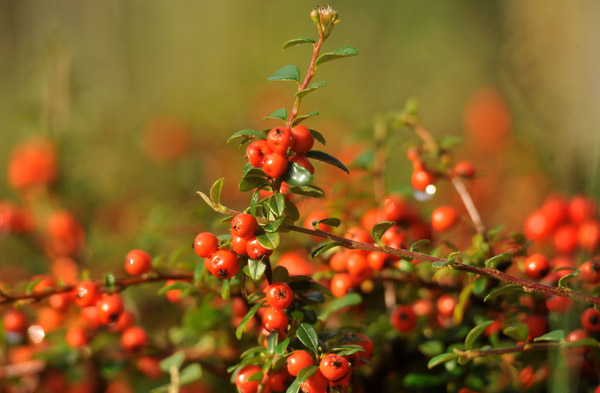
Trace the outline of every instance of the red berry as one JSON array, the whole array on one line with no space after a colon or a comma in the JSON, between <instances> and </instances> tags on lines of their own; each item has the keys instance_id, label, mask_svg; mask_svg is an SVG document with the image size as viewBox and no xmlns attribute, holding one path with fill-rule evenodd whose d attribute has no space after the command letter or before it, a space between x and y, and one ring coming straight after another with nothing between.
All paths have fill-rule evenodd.
<instances>
[{"instance_id":1,"label":"red berry","mask_svg":"<svg viewBox=\"0 0 600 393\"><path fill-rule=\"evenodd\" d=\"M125 258L125 270L131 275L137 276L145 273L149 271L152 267L152 258L149 254L144 251L138 249L134 249L127 254Z\"/></svg>"},{"instance_id":2,"label":"red berry","mask_svg":"<svg viewBox=\"0 0 600 393\"><path fill-rule=\"evenodd\" d=\"M301 391L304 393L327 393L329 383L328 379L324 377L320 370L317 370L315 373L301 384Z\"/></svg>"},{"instance_id":3,"label":"red berry","mask_svg":"<svg viewBox=\"0 0 600 393\"><path fill-rule=\"evenodd\" d=\"M330 285L330 289L333 295L338 298L345 296L353 285L353 281L350 275L343 273L339 273L334 276L331 280Z\"/></svg>"},{"instance_id":4,"label":"red berry","mask_svg":"<svg viewBox=\"0 0 600 393\"><path fill-rule=\"evenodd\" d=\"M544 202L541 208L541 210L546 216L551 227L554 228L566 221L568 218L569 203L567 199L561 196L557 195L553 195L548 197Z\"/></svg>"},{"instance_id":5,"label":"red berry","mask_svg":"<svg viewBox=\"0 0 600 393\"><path fill-rule=\"evenodd\" d=\"M433 211L431 217L431 224L433 228L438 231L445 231L453 227L458 221L458 216L456 212L452 207L446 206L441 206Z\"/></svg>"},{"instance_id":6,"label":"red berry","mask_svg":"<svg viewBox=\"0 0 600 393\"><path fill-rule=\"evenodd\" d=\"M354 241L365 243L372 243L372 239L369 233L363 229L359 227L352 227L347 230L343 237Z\"/></svg>"},{"instance_id":7,"label":"red berry","mask_svg":"<svg viewBox=\"0 0 600 393\"><path fill-rule=\"evenodd\" d=\"M457 163L454 168L454 171L455 175L465 178L470 179L474 177L475 173L475 169L473 165L470 161L464 161Z\"/></svg>"},{"instance_id":8,"label":"red berry","mask_svg":"<svg viewBox=\"0 0 600 393\"><path fill-rule=\"evenodd\" d=\"M567 336L566 341L569 342L574 342L582 340L588 337L587 332L583 329L577 329L570 332ZM569 350L573 353L579 354L583 354L589 350L589 348L585 347L576 347Z\"/></svg>"},{"instance_id":9,"label":"red berry","mask_svg":"<svg viewBox=\"0 0 600 393\"><path fill-rule=\"evenodd\" d=\"M551 295L546 301L546 306L549 311L559 313L565 313L569 311L573 306L573 302L571 299L564 297L555 295Z\"/></svg>"},{"instance_id":10,"label":"red berry","mask_svg":"<svg viewBox=\"0 0 600 393\"><path fill-rule=\"evenodd\" d=\"M399 225L395 225L390 228L382 235L381 240L382 243L393 248L402 248L404 245L407 239L406 231Z\"/></svg>"},{"instance_id":11,"label":"red berry","mask_svg":"<svg viewBox=\"0 0 600 393\"><path fill-rule=\"evenodd\" d=\"M122 333L121 338L121 346L126 350L137 350L145 346L147 342L147 336L146 332L142 327L136 326L132 326L127 329Z\"/></svg>"},{"instance_id":12,"label":"red berry","mask_svg":"<svg viewBox=\"0 0 600 393\"><path fill-rule=\"evenodd\" d=\"M369 232L370 232L373 226L378 223L386 220L386 216L382 212L375 208L374 208L365 212L362 216L361 220L361 224L362 228Z\"/></svg>"},{"instance_id":13,"label":"red berry","mask_svg":"<svg viewBox=\"0 0 600 393\"><path fill-rule=\"evenodd\" d=\"M425 170L421 169L422 170L415 170L412 175L411 179L411 183L414 189L421 191L425 191L428 185L434 184L435 179L433 174Z\"/></svg>"},{"instance_id":14,"label":"red berry","mask_svg":"<svg viewBox=\"0 0 600 393\"><path fill-rule=\"evenodd\" d=\"M161 377L164 373L160 367L160 359L154 357L148 356L142 356L138 361L136 365L137 369L146 376L151 379L156 379Z\"/></svg>"},{"instance_id":15,"label":"red berry","mask_svg":"<svg viewBox=\"0 0 600 393\"><path fill-rule=\"evenodd\" d=\"M438 313L444 316L452 316L457 303L457 300L455 296L448 294L444 294L438 298L437 303L437 309Z\"/></svg>"},{"instance_id":16,"label":"red berry","mask_svg":"<svg viewBox=\"0 0 600 393\"><path fill-rule=\"evenodd\" d=\"M117 322L117 321L123 312L124 308L122 303L121 296L117 294L103 294L100 300L98 301L97 306L98 313L97 316L100 323L107 325Z\"/></svg>"},{"instance_id":17,"label":"red berry","mask_svg":"<svg viewBox=\"0 0 600 393\"><path fill-rule=\"evenodd\" d=\"M387 196L384 201L383 213L386 221L396 221L396 222L404 220L408 216L410 209L408 202L404 198L396 196Z\"/></svg>"},{"instance_id":18,"label":"red berry","mask_svg":"<svg viewBox=\"0 0 600 393\"><path fill-rule=\"evenodd\" d=\"M113 326L109 327L109 332L116 333L121 332L132 326L135 322L135 318L133 314L128 310L124 310L118 318L116 322Z\"/></svg>"},{"instance_id":19,"label":"red berry","mask_svg":"<svg viewBox=\"0 0 600 393\"><path fill-rule=\"evenodd\" d=\"M239 263L237 255L233 252L225 249L222 249L215 252L212 256L210 260L211 273L216 277L222 279L229 279L236 275L239 269Z\"/></svg>"},{"instance_id":20,"label":"red berry","mask_svg":"<svg viewBox=\"0 0 600 393\"><path fill-rule=\"evenodd\" d=\"M293 142L292 143L292 150L299 154L304 154L311 150L314 144L314 138L311 132L306 126L302 125L298 125L291 130Z\"/></svg>"},{"instance_id":21,"label":"red berry","mask_svg":"<svg viewBox=\"0 0 600 393\"><path fill-rule=\"evenodd\" d=\"M264 312L262 316L262 322L263 326L268 332L273 333L285 333L287 329L288 323L288 319L287 314L283 311L272 307L268 307Z\"/></svg>"},{"instance_id":22,"label":"red berry","mask_svg":"<svg viewBox=\"0 0 600 393\"><path fill-rule=\"evenodd\" d=\"M261 168L264 164L267 156L272 153L272 149L269 146L266 140L261 139L253 142L247 147L246 151L246 155L248 159L250 164L254 167Z\"/></svg>"},{"instance_id":23,"label":"red berry","mask_svg":"<svg viewBox=\"0 0 600 393\"><path fill-rule=\"evenodd\" d=\"M287 368L289 373L293 376L297 376L300 371L305 368L313 365L314 364L312 356L306 351L302 350L297 350L290 355L287 359Z\"/></svg>"},{"instance_id":24,"label":"red berry","mask_svg":"<svg viewBox=\"0 0 600 393\"><path fill-rule=\"evenodd\" d=\"M281 310L288 308L292 304L294 297L293 292L289 285L283 282L278 282L270 285L265 289L266 299L269 305L274 308Z\"/></svg>"},{"instance_id":25,"label":"red berry","mask_svg":"<svg viewBox=\"0 0 600 393\"><path fill-rule=\"evenodd\" d=\"M420 151L419 147L415 146L411 146L407 151L407 158L411 163L420 159Z\"/></svg>"},{"instance_id":26,"label":"red berry","mask_svg":"<svg viewBox=\"0 0 600 393\"><path fill-rule=\"evenodd\" d=\"M600 261L587 261L583 263L580 267L581 272L579 276L583 282L591 284L597 284L600 280Z\"/></svg>"},{"instance_id":27,"label":"red berry","mask_svg":"<svg viewBox=\"0 0 600 393\"><path fill-rule=\"evenodd\" d=\"M218 250L219 243L218 238L213 234L208 232L204 232L197 235L194 241L194 250L197 255L204 258L209 258L212 254Z\"/></svg>"},{"instance_id":28,"label":"red berry","mask_svg":"<svg viewBox=\"0 0 600 393\"><path fill-rule=\"evenodd\" d=\"M391 322L394 327L398 330L403 333L407 333L413 330L416 326L417 318L411 306L405 305L398 305L392 312L391 318Z\"/></svg>"},{"instance_id":29,"label":"red berry","mask_svg":"<svg viewBox=\"0 0 600 393\"><path fill-rule=\"evenodd\" d=\"M529 332L527 338L527 342L531 342L535 338L541 336L547 332L548 324L546 317L541 315L529 315L525 320L525 324L529 327Z\"/></svg>"},{"instance_id":30,"label":"red berry","mask_svg":"<svg viewBox=\"0 0 600 393\"><path fill-rule=\"evenodd\" d=\"M283 368L276 372L270 372L267 381L267 386L271 391L280 392L284 392L289 385L288 381L290 380L290 375L285 368ZM268 392L265 388L264 392Z\"/></svg>"},{"instance_id":31,"label":"red berry","mask_svg":"<svg viewBox=\"0 0 600 393\"><path fill-rule=\"evenodd\" d=\"M180 300L181 289L173 289L166 292L166 296L169 302L174 303L178 303ZM167 280L165 284L169 285L182 280Z\"/></svg>"},{"instance_id":32,"label":"red berry","mask_svg":"<svg viewBox=\"0 0 600 393\"><path fill-rule=\"evenodd\" d=\"M564 224L557 228L554 233L553 238L553 243L556 249L559 253L568 254L572 254L576 249L578 244L578 239L577 230L575 226L571 224Z\"/></svg>"},{"instance_id":33,"label":"red berry","mask_svg":"<svg viewBox=\"0 0 600 393\"><path fill-rule=\"evenodd\" d=\"M524 226L524 231L527 238L534 240L543 239L550 235L553 228L547 217L541 210L537 210L530 214L526 219Z\"/></svg>"},{"instance_id":34,"label":"red berry","mask_svg":"<svg viewBox=\"0 0 600 393\"><path fill-rule=\"evenodd\" d=\"M249 365L240 369L235 378L235 383L240 393L254 393L257 391L260 384L260 379L251 381L249 380L254 374L258 373L262 373L261 368L255 365Z\"/></svg>"},{"instance_id":35,"label":"red berry","mask_svg":"<svg viewBox=\"0 0 600 393\"><path fill-rule=\"evenodd\" d=\"M235 215L231 222L231 234L239 237L248 238L255 236L256 232L258 228L258 224L256 220L252 215L244 213Z\"/></svg>"},{"instance_id":36,"label":"red berry","mask_svg":"<svg viewBox=\"0 0 600 393\"><path fill-rule=\"evenodd\" d=\"M289 162L294 162L300 165L306 169L312 174L315 172L314 167L310 162L305 156L300 154L296 154L288 158Z\"/></svg>"},{"instance_id":37,"label":"red berry","mask_svg":"<svg viewBox=\"0 0 600 393\"><path fill-rule=\"evenodd\" d=\"M8 309L5 313L3 317L3 322L4 330L8 332L22 332L26 329L28 321L27 317L23 311L16 309Z\"/></svg>"},{"instance_id":38,"label":"red berry","mask_svg":"<svg viewBox=\"0 0 600 393\"><path fill-rule=\"evenodd\" d=\"M587 220L580 224L578 231L578 242L582 249L589 252L593 252L598 246L600 242L600 221L593 219L595 220Z\"/></svg>"},{"instance_id":39,"label":"red berry","mask_svg":"<svg viewBox=\"0 0 600 393\"><path fill-rule=\"evenodd\" d=\"M337 272L341 272L345 271L347 266L346 262L348 253L343 251L339 251L332 255L329 261L329 265L332 271Z\"/></svg>"},{"instance_id":40,"label":"red berry","mask_svg":"<svg viewBox=\"0 0 600 393\"><path fill-rule=\"evenodd\" d=\"M233 251L239 255L243 256L247 255L247 247L248 239L242 237L236 236L232 234L231 247Z\"/></svg>"},{"instance_id":41,"label":"red berry","mask_svg":"<svg viewBox=\"0 0 600 393\"><path fill-rule=\"evenodd\" d=\"M81 307L86 307L94 305L99 300L100 292L96 284L90 281L85 281L79 283L74 289L74 300L77 305Z\"/></svg>"},{"instance_id":42,"label":"red berry","mask_svg":"<svg viewBox=\"0 0 600 393\"><path fill-rule=\"evenodd\" d=\"M247 247L247 253L250 258L256 260L260 260L268 258L272 254L273 250L269 250L261 245L256 237L255 237L248 240Z\"/></svg>"},{"instance_id":43,"label":"red berry","mask_svg":"<svg viewBox=\"0 0 600 393\"><path fill-rule=\"evenodd\" d=\"M325 378L331 381L338 381L345 377L349 370L349 363L345 358L333 353L329 353L322 358L319 365L319 369Z\"/></svg>"},{"instance_id":44,"label":"red berry","mask_svg":"<svg viewBox=\"0 0 600 393\"><path fill-rule=\"evenodd\" d=\"M349 274L353 277L360 277L365 275L370 269L369 265L366 258L362 253L352 252L347 253L346 266Z\"/></svg>"},{"instance_id":45,"label":"red berry","mask_svg":"<svg viewBox=\"0 0 600 393\"><path fill-rule=\"evenodd\" d=\"M385 266L386 262L391 256L392 255L380 252L373 251L368 254L367 257L368 264L371 269L378 271L382 270Z\"/></svg>"},{"instance_id":46,"label":"red berry","mask_svg":"<svg viewBox=\"0 0 600 393\"><path fill-rule=\"evenodd\" d=\"M278 127L273 129L268 132L267 137L267 142L272 151L283 155L287 154L288 150L292 144L292 133L290 129L282 127Z\"/></svg>"},{"instance_id":47,"label":"red berry","mask_svg":"<svg viewBox=\"0 0 600 393\"><path fill-rule=\"evenodd\" d=\"M288 166L288 159L283 155L275 152L270 154L266 158L263 166L263 170L266 175L271 178L278 178L282 176L287 170Z\"/></svg>"},{"instance_id":48,"label":"red berry","mask_svg":"<svg viewBox=\"0 0 600 393\"><path fill-rule=\"evenodd\" d=\"M594 333L600 332L600 313L594 308L592 307L587 309L582 313L581 318L581 322L584 329L589 332Z\"/></svg>"},{"instance_id":49,"label":"red berry","mask_svg":"<svg viewBox=\"0 0 600 393\"><path fill-rule=\"evenodd\" d=\"M80 326L72 326L66 333L65 339L68 345L75 348L79 348L82 347L88 343L89 339L87 332Z\"/></svg>"},{"instance_id":50,"label":"red berry","mask_svg":"<svg viewBox=\"0 0 600 393\"><path fill-rule=\"evenodd\" d=\"M541 278L548 274L550 267L547 260L545 256L541 254L535 254L526 258L524 263L524 267L526 275L530 278L536 280Z\"/></svg>"},{"instance_id":51,"label":"red berry","mask_svg":"<svg viewBox=\"0 0 600 393\"><path fill-rule=\"evenodd\" d=\"M580 223L588 219L595 218L597 213L597 206L596 202L587 197L580 195L576 195L570 200L569 205L569 217L572 222L576 223Z\"/></svg>"}]
</instances>

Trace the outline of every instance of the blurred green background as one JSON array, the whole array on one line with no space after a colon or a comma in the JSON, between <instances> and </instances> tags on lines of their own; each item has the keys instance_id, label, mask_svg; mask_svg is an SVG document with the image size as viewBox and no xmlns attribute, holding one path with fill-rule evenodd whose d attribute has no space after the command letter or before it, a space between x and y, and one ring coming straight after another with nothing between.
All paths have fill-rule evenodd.
<instances>
[{"instance_id":1,"label":"blurred green background","mask_svg":"<svg viewBox=\"0 0 600 393\"><path fill-rule=\"evenodd\" d=\"M101 262L123 254L133 246L165 249L157 239L180 239L211 224L194 191L207 190L215 179L226 176L231 203L243 206L233 193L244 156L224 140L238 129L269 127L261 118L281 106L291 107L294 87L264 80L282 65L296 64L304 71L311 55L308 47L279 48L286 39L315 34L308 14L316 4L305 1L28 1L4 1L0 2L0 146L1 168L6 168L12 146L34 135L48 135L57 143L61 168L60 181L54 189L86 225L90 257ZM328 80L328 86L305 99L303 111L320 110L321 115L307 124L327 135L331 151L354 131L370 126L373 115L401 108L408 97L418 97L426 125L436 134L462 135L465 103L474 91L491 85L506 99L512 114L516 153L496 158L527 174L543 170L561 191L570 192L595 192L600 153L600 112L595 109L600 94L599 57L597 47L599 3L590 0L573 3L553 1L397 1L332 1L342 20L327 44L328 49L350 44L359 49L360 56L320 67L316 80ZM189 126L188 154L178 160L158 160L149 152L144 134L149 121L157 116L169 116ZM0 196L14 199L1 169ZM403 165L400 174L411 171L401 153L391 165ZM408 182L407 176L391 179L390 183Z\"/></svg>"}]
</instances>

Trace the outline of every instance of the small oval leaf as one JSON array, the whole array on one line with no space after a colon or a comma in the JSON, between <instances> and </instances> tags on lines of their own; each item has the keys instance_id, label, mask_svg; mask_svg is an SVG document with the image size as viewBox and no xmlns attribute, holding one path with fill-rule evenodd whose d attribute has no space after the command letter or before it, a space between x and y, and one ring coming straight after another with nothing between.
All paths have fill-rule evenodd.
<instances>
[{"instance_id":1,"label":"small oval leaf","mask_svg":"<svg viewBox=\"0 0 600 393\"><path fill-rule=\"evenodd\" d=\"M282 49L286 49L293 46L304 44L313 44L317 42L312 38L310 37L299 37L287 41L282 45Z\"/></svg>"},{"instance_id":2,"label":"small oval leaf","mask_svg":"<svg viewBox=\"0 0 600 393\"><path fill-rule=\"evenodd\" d=\"M358 50L351 46L344 46L337 49L332 52L322 54L315 63L316 66L329 61L342 58L358 55Z\"/></svg>"},{"instance_id":3,"label":"small oval leaf","mask_svg":"<svg viewBox=\"0 0 600 393\"><path fill-rule=\"evenodd\" d=\"M274 74L267 78L267 81L294 81L299 82L300 78L300 71L298 67L294 65L287 65L278 70Z\"/></svg>"},{"instance_id":4,"label":"small oval leaf","mask_svg":"<svg viewBox=\"0 0 600 393\"><path fill-rule=\"evenodd\" d=\"M340 161L336 158L324 152L316 150L311 150L304 155L308 158L312 158L319 161L332 165L344 171L349 174L349 171L345 165Z\"/></svg>"}]
</instances>

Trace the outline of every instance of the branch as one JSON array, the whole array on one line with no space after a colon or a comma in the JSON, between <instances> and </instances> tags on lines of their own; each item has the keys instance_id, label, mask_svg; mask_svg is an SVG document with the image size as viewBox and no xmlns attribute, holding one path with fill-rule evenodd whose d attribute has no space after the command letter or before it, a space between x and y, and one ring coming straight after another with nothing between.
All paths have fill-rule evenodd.
<instances>
[{"instance_id":1,"label":"branch","mask_svg":"<svg viewBox=\"0 0 600 393\"><path fill-rule=\"evenodd\" d=\"M115 288L120 292L130 286L147 283L171 280L189 280L193 279L193 273L178 273L176 274L160 274L156 276L126 277L115 279ZM3 292L4 299L0 299L0 305L14 302L22 300L26 300L39 301L50 296L64 293L72 291L75 287L75 285L66 285L68 286L57 287L42 291L15 295L9 295ZM98 280L94 283L101 288L106 287L104 280Z\"/></svg>"},{"instance_id":2,"label":"branch","mask_svg":"<svg viewBox=\"0 0 600 393\"><path fill-rule=\"evenodd\" d=\"M463 356L470 359L480 357L484 357L490 355L499 355L511 353L528 352L528 351L543 350L559 347L561 343L559 342L540 342L536 343L531 343L525 344L509 347L501 348L485 349L467 350L465 351L457 349L454 349L454 352Z\"/></svg>"}]
</instances>

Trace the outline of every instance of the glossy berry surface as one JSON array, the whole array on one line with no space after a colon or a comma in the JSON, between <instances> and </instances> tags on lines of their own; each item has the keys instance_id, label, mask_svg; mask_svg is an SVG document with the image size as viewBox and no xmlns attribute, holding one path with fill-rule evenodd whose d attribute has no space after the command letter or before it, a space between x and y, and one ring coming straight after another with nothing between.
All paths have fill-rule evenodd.
<instances>
[{"instance_id":1,"label":"glossy berry surface","mask_svg":"<svg viewBox=\"0 0 600 393\"><path fill-rule=\"evenodd\" d=\"M231 234L240 237L247 238L252 237L255 235L258 228L258 224L256 220L252 215L244 213L235 215L231 222Z\"/></svg>"},{"instance_id":2,"label":"glossy berry surface","mask_svg":"<svg viewBox=\"0 0 600 393\"><path fill-rule=\"evenodd\" d=\"M429 172L425 170L415 170L411 177L411 183L414 189L420 191L425 191L428 186L434 183L435 179L434 175Z\"/></svg>"},{"instance_id":3,"label":"glossy berry surface","mask_svg":"<svg viewBox=\"0 0 600 393\"><path fill-rule=\"evenodd\" d=\"M266 140L261 139L253 142L249 144L246 150L246 155L250 164L254 167L261 168L264 164L267 156L273 152L269 146Z\"/></svg>"},{"instance_id":4,"label":"glossy berry surface","mask_svg":"<svg viewBox=\"0 0 600 393\"><path fill-rule=\"evenodd\" d=\"M247 243L247 255L252 259L257 260L261 260L269 257L273 252L273 250L268 249L261 245L257 238L250 238Z\"/></svg>"},{"instance_id":5,"label":"glossy berry surface","mask_svg":"<svg viewBox=\"0 0 600 393\"><path fill-rule=\"evenodd\" d=\"M288 166L288 159L283 155L275 152L268 155L265 159L263 170L266 175L271 178L278 178L282 176L287 170Z\"/></svg>"},{"instance_id":6,"label":"glossy berry surface","mask_svg":"<svg viewBox=\"0 0 600 393\"><path fill-rule=\"evenodd\" d=\"M124 349L129 350L138 350L146 345L148 340L146 332L142 327L138 326L131 326L121 333L121 345Z\"/></svg>"},{"instance_id":7,"label":"glossy berry surface","mask_svg":"<svg viewBox=\"0 0 600 393\"><path fill-rule=\"evenodd\" d=\"M266 299L269 305L273 308L281 310L288 308L292 304L294 297L293 292L289 285L283 282L278 282L270 285L265 289Z\"/></svg>"},{"instance_id":8,"label":"glossy berry surface","mask_svg":"<svg viewBox=\"0 0 600 393\"><path fill-rule=\"evenodd\" d=\"M210 257L213 253L217 251L219 243L218 238L214 234L207 232L202 232L197 235L194 241L194 251L197 255L201 257L206 258Z\"/></svg>"},{"instance_id":9,"label":"glossy berry surface","mask_svg":"<svg viewBox=\"0 0 600 393\"><path fill-rule=\"evenodd\" d=\"M314 144L314 138L311 132L306 126L302 125L294 126L291 131L293 140L292 145L292 150L299 154L304 154L311 150Z\"/></svg>"},{"instance_id":10,"label":"glossy berry surface","mask_svg":"<svg viewBox=\"0 0 600 393\"><path fill-rule=\"evenodd\" d=\"M239 269L239 263L237 255L233 252L225 249L222 249L215 252L210 259L210 270L213 275L218 278L223 279L227 279L231 278L236 275Z\"/></svg>"},{"instance_id":11,"label":"glossy berry surface","mask_svg":"<svg viewBox=\"0 0 600 393\"><path fill-rule=\"evenodd\" d=\"M100 292L96 284L90 281L84 281L77 284L73 291L74 295L74 301L78 306L82 307L86 307L94 305L98 301L100 294Z\"/></svg>"},{"instance_id":12,"label":"glossy berry surface","mask_svg":"<svg viewBox=\"0 0 600 393\"><path fill-rule=\"evenodd\" d=\"M524 264L524 270L526 275L530 278L536 280L541 278L545 276L550 270L550 266L547 259L544 255L540 254L533 254L525 259Z\"/></svg>"},{"instance_id":13,"label":"glossy berry surface","mask_svg":"<svg viewBox=\"0 0 600 393\"><path fill-rule=\"evenodd\" d=\"M127 254L125 258L125 270L131 275L137 276L148 272L152 267L152 258L147 252L138 249L134 249Z\"/></svg>"},{"instance_id":14,"label":"glossy berry surface","mask_svg":"<svg viewBox=\"0 0 600 393\"><path fill-rule=\"evenodd\" d=\"M301 391L304 393L327 393L328 388L329 384L329 379L325 378L319 369L315 373L301 384Z\"/></svg>"},{"instance_id":15,"label":"glossy berry surface","mask_svg":"<svg viewBox=\"0 0 600 393\"><path fill-rule=\"evenodd\" d=\"M313 357L306 351L302 350L297 350L292 353L287 359L287 369L289 373L293 376L297 376L300 371L306 367L314 365Z\"/></svg>"},{"instance_id":16,"label":"glossy berry surface","mask_svg":"<svg viewBox=\"0 0 600 393\"><path fill-rule=\"evenodd\" d=\"M97 307L98 312L97 317L100 323L107 325L115 323L119 318L123 312L124 308L120 295L116 294L104 294L98 302Z\"/></svg>"},{"instance_id":17,"label":"glossy berry surface","mask_svg":"<svg viewBox=\"0 0 600 393\"><path fill-rule=\"evenodd\" d=\"M288 319L287 314L283 311L272 307L268 307L264 312L262 318L262 322L263 326L268 332L273 333L285 333L287 329L288 323Z\"/></svg>"},{"instance_id":18,"label":"glossy berry surface","mask_svg":"<svg viewBox=\"0 0 600 393\"><path fill-rule=\"evenodd\" d=\"M600 282L600 261L592 260L591 261L587 261L580 265L580 270L581 272L579 276L582 281L589 284L596 284Z\"/></svg>"},{"instance_id":19,"label":"glossy berry surface","mask_svg":"<svg viewBox=\"0 0 600 393\"><path fill-rule=\"evenodd\" d=\"M335 297L340 298L346 295L353 286L353 282L352 278L349 274L343 273L339 273L334 276L331 280L330 285L330 289L332 293Z\"/></svg>"},{"instance_id":20,"label":"glossy berry surface","mask_svg":"<svg viewBox=\"0 0 600 393\"><path fill-rule=\"evenodd\" d=\"M600 313L592 307L585 310L581 315L581 323L584 329L589 332L594 333L600 332Z\"/></svg>"},{"instance_id":21,"label":"glossy berry surface","mask_svg":"<svg viewBox=\"0 0 600 393\"><path fill-rule=\"evenodd\" d=\"M4 330L8 332L21 332L26 329L28 320L27 317L23 311L16 309L8 309L4 314L3 318L3 322Z\"/></svg>"},{"instance_id":22,"label":"glossy berry surface","mask_svg":"<svg viewBox=\"0 0 600 393\"><path fill-rule=\"evenodd\" d=\"M249 380L253 375L257 373L261 373L261 368L255 365L250 365L244 367L240 369L235 378L235 384L238 389L240 393L255 393L257 390L261 380Z\"/></svg>"},{"instance_id":23,"label":"glossy berry surface","mask_svg":"<svg viewBox=\"0 0 600 393\"><path fill-rule=\"evenodd\" d=\"M277 127L269 131L267 135L267 142L272 151L283 155L287 154L288 150L292 145L292 131L288 128L281 127Z\"/></svg>"},{"instance_id":24,"label":"glossy berry surface","mask_svg":"<svg viewBox=\"0 0 600 393\"><path fill-rule=\"evenodd\" d=\"M431 215L431 224L433 229L439 231L445 231L455 226L458 221L458 216L454 208L447 206L441 206L433 211Z\"/></svg>"},{"instance_id":25,"label":"glossy berry surface","mask_svg":"<svg viewBox=\"0 0 600 393\"><path fill-rule=\"evenodd\" d=\"M319 369L325 378L331 381L338 381L345 377L348 372L349 368L349 364L347 360L343 357L331 353L324 356L321 360L319 365Z\"/></svg>"}]
</instances>

